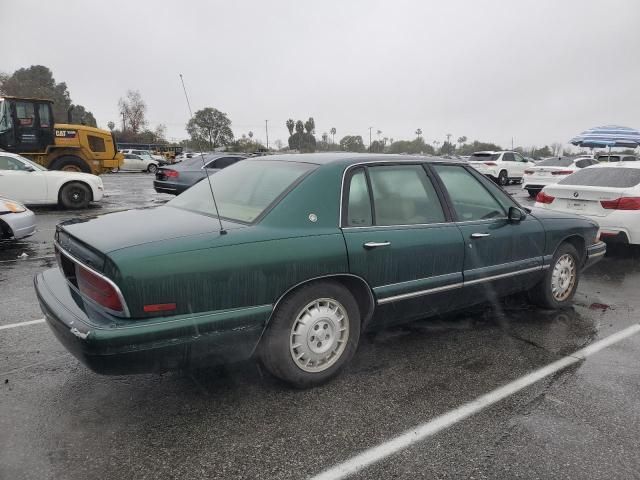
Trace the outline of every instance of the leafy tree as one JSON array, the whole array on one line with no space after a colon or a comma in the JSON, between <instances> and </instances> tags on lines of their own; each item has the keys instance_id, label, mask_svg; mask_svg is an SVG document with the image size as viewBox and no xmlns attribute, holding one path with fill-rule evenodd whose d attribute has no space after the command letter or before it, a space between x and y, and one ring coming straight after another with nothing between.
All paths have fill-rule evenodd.
<instances>
[{"instance_id":1,"label":"leafy tree","mask_svg":"<svg viewBox=\"0 0 640 480\"><path fill-rule=\"evenodd\" d=\"M536 149L532 152L532 156L535 158L540 158L549 157L553 156L553 153L549 147L549 146L545 145L544 147L537 149Z\"/></svg>"},{"instance_id":2,"label":"leafy tree","mask_svg":"<svg viewBox=\"0 0 640 480\"><path fill-rule=\"evenodd\" d=\"M0 92L6 95L49 99L53 101L54 120L58 123L67 123L67 111L72 105L71 97L65 82L56 82L50 69L41 65L35 65L28 68L17 69L12 75L0 74ZM97 126L94 116L90 111L86 110L84 106L76 104L72 116L72 122L83 123L90 126Z\"/></svg>"},{"instance_id":3,"label":"leafy tree","mask_svg":"<svg viewBox=\"0 0 640 480\"><path fill-rule=\"evenodd\" d=\"M248 136L251 140L252 139L254 135L255 134L251 131L248 132Z\"/></svg>"},{"instance_id":4,"label":"leafy tree","mask_svg":"<svg viewBox=\"0 0 640 480\"><path fill-rule=\"evenodd\" d=\"M388 153L392 153L397 154L401 153L414 154L435 154L433 147L430 145L426 144L422 138L418 137L412 141L403 140L392 142L388 149Z\"/></svg>"},{"instance_id":5,"label":"leafy tree","mask_svg":"<svg viewBox=\"0 0 640 480\"><path fill-rule=\"evenodd\" d=\"M126 121L122 128L126 131L127 127L126 122L128 122L128 128L135 134L144 129L147 123L145 116L147 107L139 91L137 90L128 90L125 98L120 98L118 104L120 113Z\"/></svg>"},{"instance_id":6,"label":"leafy tree","mask_svg":"<svg viewBox=\"0 0 640 480\"><path fill-rule=\"evenodd\" d=\"M323 132L321 136L323 142L327 143L328 139L328 134L327 132Z\"/></svg>"},{"instance_id":7,"label":"leafy tree","mask_svg":"<svg viewBox=\"0 0 640 480\"><path fill-rule=\"evenodd\" d=\"M335 143L335 135L337 132L336 128L334 127L333 126L330 130L330 132L332 136L332 143Z\"/></svg>"},{"instance_id":8,"label":"leafy tree","mask_svg":"<svg viewBox=\"0 0 640 480\"><path fill-rule=\"evenodd\" d=\"M343 151L361 152L365 151L365 146L362 137L359 135L355 136L347 136L343 137L340 141L340 146Z\"/></svg>"},{"instance_id":9,"label":"leafy tree","mask_svg":"<svg viewBox=\"0 0 640 480\"><path fill-rule=\"evenodd\" d=\"M165 142L166 140L166 132L167 128L166 125L162 124L157 124L154 134L158 142Z\"/></svg>"},{"instance_id":10,"label":"leafy tree","mask_svg":"<svg viewBox=\"0 0 640 480\"><path fill-rule=\"evenodd\" d=\"M234 137L231 127L231 121L226 114L214 108L208 107L196 112L193 117L187 124L186 129L194 142L201 142L207 145L209 149L214 149L232 142Z\"/></svg>"},{"instance_id":11,"label":"leafy tree","mask_svg":"<svg viewBox=\"0 0 640 480\"><path fill-rule=\"evenodd\" d=\"M455 151L455 146L449 141L445 141L440 149L439 154L444 155L450 155L454 153Z\"/></svg>"},{"instance_id":12,"label":"leafy tree","mask_svg":"<svg viewBox=\"0 0 640 480\"><path fill-rule=\"evenodd\" d=\"M107 124L107 126L109 129L109 130L113 131L115 128L115 123L113 121L109 121Z\"/></svg>"},{"instance_id":13,"label":"leafy tree","mask_svg":"<svg viewBox=\"0 0 640 480\"><path fill-rule=\"evenodd\" d=\"M295 125L295 129L296 133L298 133L302 134L304 131L304 123L300 120L298 120Z\"/></svg>"},{"instance_id":14,"label":"leafy tree","mask_svg":"<svg viewBox=\"0 0 640 480\"><path fill-rule=\"evenodd\" d=\"M458 136L457 142L459 146L459 148L461 148L463 144L467 141L467 137L465 136L460 136L459 138Z\"/></svg>"},{"instance_id":15,"label":"leafy tree","mask_svg":"<svg viewBox=\"0 0 640 480\"><path fill-rule=\"evenodd\" d=\"M241 138L231 143L227 146L226 151L235 152L239 152L252 153L260 151L266 151L266 148L260 142L254 141L249 137L244 134Z\"/></svg>"},{"instance_id":16,"label":"leafy tree","mask_svg":"<svg viewBox=\"0 0 640 480\"><path fill-rule=\"evenodd\" d=\"M282 150L284 145L282 141L283 140L277 139L274 143L275 145L278 150Z\"/></svg>"},{"instance_id":17,"label":"leafy tree","mask_svg":"<svg viewBox=\"0 0 640 480\"><path fill-rule=\"evenodd\" d=\"M458 151L458 154L463 155L470 155L475 152L480 151L497 151L502 150L501 146L491 143L476 141L470 144L464 143L466 144L461 145Z\"/></svg>"},{"instance_id":18,"label":"leafy tree","mask_svg":"<svg viewBox=\"0 0 640 480\"><path fill-rule=\"evenodd\" d=\"M376 140L371 143L369 150L372 153L382 153L384 150L384 144L382 141Z\"/></svg>"},{"instance_id":19,"label":"leafy tree","mask_svg":"<svg viewBox=\"0 0 640 480\"><path fill-rule=\"evenodd\" d=\"M290 118L286 122L286 126L289 132L290 137L292 135L293 135L295 124L294 120Z\"/></svg>"}]
</instances>

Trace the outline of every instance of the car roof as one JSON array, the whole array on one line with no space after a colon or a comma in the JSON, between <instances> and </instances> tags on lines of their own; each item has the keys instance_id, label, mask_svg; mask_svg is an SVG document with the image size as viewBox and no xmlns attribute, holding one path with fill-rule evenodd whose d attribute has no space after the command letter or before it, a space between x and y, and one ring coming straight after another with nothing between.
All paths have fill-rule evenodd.
<instances>
[{"instance_id":1,"label":"car roof","mask_svg":"<svg viewBox=\"0 0 640 480\"><path fill-rule=\"evenodd\" d=\"M588 168L631 168L640 169L640 161L622 161L620 162L604 162L593 165Z\"/></svg>"},{"instance_id":2,"label":"car roof","mask_svg":"<svg viewBox=\"0 0 640 480\"><path fill-rule=\"evenodd\" d=\"M414 155L381 154L346 152L329 152L330 153L284 154L280 154L249 158L246 160L257 161L284 161L322 165L335 164L339 163L349 165L364 162L374 161L401 162L436 162L457 163L464 164L464 162L454 159L449 159L438 157L430 157Z\"/></svg>"},{"instance_id":3,"label":"car roof","mask_svg":"<svg viewBox=\"0 0 640 480\"><path fill-rule=\"evenodd\" d=\"M22 156L22 155L9 152L2 150L0 150L0 155L5 156L7 156L20 159L21 158L26 158Z\"/></svg>"}]
</instances>

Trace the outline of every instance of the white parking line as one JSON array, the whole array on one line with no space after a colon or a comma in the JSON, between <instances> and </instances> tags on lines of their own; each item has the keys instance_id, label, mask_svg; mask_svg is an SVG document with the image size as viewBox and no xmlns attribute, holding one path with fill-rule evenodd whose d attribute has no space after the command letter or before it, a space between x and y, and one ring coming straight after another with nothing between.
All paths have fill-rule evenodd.
<instances>
[{"instance_id":1,"label":"white parking line","mask_svg":"<svg viewBox=\"0 0 640 480\"><path fill-rule=\"evenodd\" d=\"M526 375L493 391L481 396L470 402L420 425L415 428L377 446L367 449L362 453L311 478L310 480L337 480L342 479L357 472L439 432L469 417L533 384L538 381L586 358L622 340L640 332L640 324L635 324L623 330L590 345L574 353Z\"/></svg>"},{"instance_id":2,"label":"white parking line","mask_svg":"<svg viewBox=\"0 0 640 480\"><path fill-rule=\"evenodd\" d=\"M5 325L0 325L0 330L1 330L20 327L25 326L42 323L46 321L45 320L44 318L42 319L33 320L29 321L21 322Z\"/></svg>"}]
</instances>

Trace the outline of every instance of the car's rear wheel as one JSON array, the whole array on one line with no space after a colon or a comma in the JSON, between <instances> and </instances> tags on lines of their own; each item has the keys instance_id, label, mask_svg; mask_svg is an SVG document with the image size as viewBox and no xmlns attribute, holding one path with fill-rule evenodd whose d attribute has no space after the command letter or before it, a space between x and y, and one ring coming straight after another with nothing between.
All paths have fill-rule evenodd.
<instances>
[{"instance_id":1,"label":"car's rear wheel","mask_svg":"<svg viewBox=\"0 0 640 480\"><path fill-rule=\"evenodd\" d=\"M78 182L72 182L64 185L60 191L59 196L59 201L62 206L67 209L82 209L88 206L92 197L90 188L86 184Z\"/></svg>"},{"instance_id":2,"label":"car's rear wheel","mask_svg":"<svg viewBox=\"0 0 640 480\"><path fill-rule=\"evenodd\" d=\"M261 359L268 370L275 376L295 387L308 388L322 384L337 375L353 356L357 348L360 334L360 314L356 301L348 290L339 284L330 282L314 282L298 289L284 299L275 312L261 345Z\"/></svg>"},{"instance_id":3,"label":"car's rear wheel","mask_svg":"<svg viewBox=\"0 0 640 480\"><path fill-rule=\"evenodd\" d=\"M497 181L497 182L500 186L504 186L508 185L509 181L508 174L506 170L502 170L499 174Z\"/></svg>"},{"instance_id":4,"label":"car's rear wheel","mask_svg":"<svg viewBox=\"0 0 640 480\"><path fill-rule=\"evenodd\" d=\"M527 191L529 195L531 198L535 198L537 195L541 190L539 189L527 189Z\"/></svg>"},{"instance_id":5,"label":"car's rear wheel","mask_svg":"<svg viewBox=\"0 0 640 480\"><path fill-rule=\"evenodd\" d=\"M148 172L152 174L154 174L157 172L158 168L159 167L155 164L150 164L147 169Z\"/></svg>"},{"instance_id":6,"label":"car's rear wheel","mask_svg":"<svg viewBox=\"0 0 640 480\"><path fill-rule=\"evenodd\" d=\"M563 243L557 250L552 259L550 266L546 271L543 280L529 292L530 299L536 304L543 307L552 309L561 308L570 305L578 285L580 274L580 256L574 246L568 243Z\"/></svg>"}]
</instances>

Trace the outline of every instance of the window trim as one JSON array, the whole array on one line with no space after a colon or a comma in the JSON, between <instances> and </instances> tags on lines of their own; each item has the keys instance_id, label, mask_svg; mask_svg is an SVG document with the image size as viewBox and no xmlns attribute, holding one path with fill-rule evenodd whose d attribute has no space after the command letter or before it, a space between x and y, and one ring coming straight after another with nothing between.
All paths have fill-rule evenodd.
<instances>
[{"instance_id":1,"label":"window trim","mask_svg":"<svg viewBox=\"0 0 640 480\"><path fill-rule=\"evenodd\" d=\"M423 161L414 158L405 160L372 160L359 162L347 165L342 174L339 208L338 228L343 229L361 229L365 228L374 229L378 228L419 227L450 225L455 222L455 218L444 194L441 190L442 186L438 179L429 168L430 162L423 160ZM428 179L431 181L444 213L445 222L422 224L411 224L407 225L403 224L393 225L375 225L375 216L372 216L373 225L369 226L351 226L347 225L348 184L345 182L350 181L352 171L358 168L362 168L366 171L368 166L393 166L396 165L415 165L420 166L424 169ZM376 208L373 204L372 191L367 172L366 174L372 207L372 215ZM458 165L457 163L449 162L438 162L438 164L449 165Z\"/></svg>"}]
</instances>

